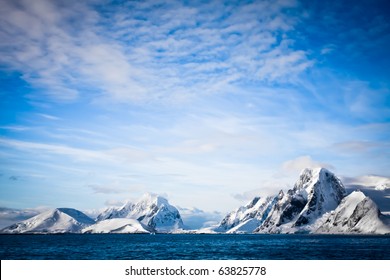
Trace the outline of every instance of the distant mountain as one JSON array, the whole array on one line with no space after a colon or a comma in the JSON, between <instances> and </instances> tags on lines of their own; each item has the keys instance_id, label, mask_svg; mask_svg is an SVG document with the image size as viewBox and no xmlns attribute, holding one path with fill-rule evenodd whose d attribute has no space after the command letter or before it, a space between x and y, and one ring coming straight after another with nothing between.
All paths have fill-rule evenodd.
<instances>
[{"instance_id":1,"label":"distant mountain","mask_svg":"<svg viewBox=\"0 0 390 280\"><path fill-rule=\"evenodd\" d=\"M123 218L114 218L110 219L97 222L97 223L87 227L82 230L82 233L151 233L155 231L151 228L146 226L137 220L133 219Z\"/></svg>"},{"instance_id":2,"label":"distant mountain","mask_svg":"<svg viewBox=\"0 0 390 280\"><path fill-rule=\"evenodd\" d=\"M179 211L184 224L186 229L190 230L194 230L201 229L208 227L212 227L219 223L223 217L223 215L219 212L215 211L211 212L209 212L199 209L195 207L187 208L177 207Z\"/></svg>"},{"instance_id":3,"label":"distant mountain","mask_svg":"<svg viewBox=\"0 0 390 280\"><path fill-rule=\"evenodd\" d=\"M333 234L337 233L346 234L390 234L390 217L382 214L373 200L366 194L360 191L352 191L348 196L342 182L329 170L321 168L303 170L293 188L286 192L280 191L276 196L262 197L256 197L246 205L238 208L225 216L216 227L214 223L200 230L185 228L178 209L170 204L164 197L148 193L141 197L136 203L128 202L121 207L110 207L98 215L95 221L80 211L69 208L59 208L43 212L28 219L14 224L3 229L0 233L12 234L35 233L45 234L60 233L152 233L156 232L181 233L310 233ZM19 212L4 208L1 213L6 217L19 217ZM199 213L203 218L203 211L196 209L187 212Z\"/></svg>"},{"instance_id":4,"label":"distant mountain","mask_svg":"<svg viewBox=\"0 0 390 280\"><path fill-rule=\"evenodd\" d=\"M390 190L390 182L388 179L387 181L379 184L375 186L375 189L378 190Z\"/></svg>"},{"instance_id":5,"label":"distant mountain","mask_svg":"<svg viewBox=\"0 0 390 280\"><path fill-rule=\"evenodd\" d=\"M281 191L273 197L260 198L256 197L248 204L228 214L214 230L218 232L233 233L368 233L390 233L390 227L382 222L383 218L374 202L360 192L346 196L346 191L341 181L331 172L324 168L304 169L293 188L285 192Z\"/></svg>"},{"instance_id":6,"label":"distant mountain","mask_svg":"<svg viewBox=\"0 0 390 280\"><path fill-rule=\"evenodd\" d=\"M172 232L178 230L183 229L183 223L179 212L174 206L170 205L166 199L160 196L152 194L145 194L138 202L134 203L129 202L118 208L110 208L106 210L97 217L96 222L85 214L77 210L69 208L59 208L47 211L28 219L14 224L3 229L0 233L139 233L166 232Z\"/></svg>"},{"instance_id":7,"label":"distant mountain","mask_svg":"<svg viewBox=\"0 0 390 280\"><path fill-rule=\"evenodd\" d=\"M124 218L135 219L149 227L160 232L169 232L178 229L182 229L184 226L179 211L174 206L170 205L166 199L158 195L147 193L136 203L127 203L118 208L110 208L106 210L97 217L97 221L118 218Z\"/></svg>"},{"instance_id":8,"label":"distant mountain","mask_svg":"<svg viewBox=\"0 0 390 280\"><path fill-rule=\"evenodd\" d=\"M15 234L22 233L79 233L85 227L91 225L96 222L90 218L83 213L77 210L70 208L58 208L53 210L49 210L35 216L26 220L12 225L3 229L0 233L11 233Z\"/></svg>"}]
</instances>

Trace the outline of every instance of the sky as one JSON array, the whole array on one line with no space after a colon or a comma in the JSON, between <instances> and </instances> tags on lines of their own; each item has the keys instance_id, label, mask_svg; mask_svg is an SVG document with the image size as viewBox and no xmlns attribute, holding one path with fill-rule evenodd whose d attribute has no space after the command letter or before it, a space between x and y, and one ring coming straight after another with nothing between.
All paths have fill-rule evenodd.
<instances>
[{"instance_id":1,"label":"sky","mask_svg":"<svg viewBox=\"0 0 390 280\"><path fill-rule=\"evenodd\" d=\"M15 208L54 207L71 207L81 210L99 209L139 198L146 191L166 196L171 204L196 212L225 213L252 199L256 195L267 195L292 186L304 167L326 167L340 177L363 184L367 179L390 180L390 7L386 0L354 1L298 1L292 0L266 1L178 1L34 0L0 0L0 206Z\"/></svg>"}]
</instances>

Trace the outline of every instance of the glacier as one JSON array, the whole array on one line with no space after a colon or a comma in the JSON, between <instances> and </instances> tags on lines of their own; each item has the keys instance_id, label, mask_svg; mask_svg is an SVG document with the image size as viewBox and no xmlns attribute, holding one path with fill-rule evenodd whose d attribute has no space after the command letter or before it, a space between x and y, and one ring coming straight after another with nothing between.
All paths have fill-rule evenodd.
<instances>
[{"instance_id":1,"label":"glacier","mask_svg":"<svg viewBox=\"0 0 390 280\"><path fill-rule=\"evenodd\" d=\"M103 220L96 223L83 229L81 233L151 233L155 232L153 228L148 227L135 219L123 218L112 218L114 219Z\"/></svg>"}]
</instances>

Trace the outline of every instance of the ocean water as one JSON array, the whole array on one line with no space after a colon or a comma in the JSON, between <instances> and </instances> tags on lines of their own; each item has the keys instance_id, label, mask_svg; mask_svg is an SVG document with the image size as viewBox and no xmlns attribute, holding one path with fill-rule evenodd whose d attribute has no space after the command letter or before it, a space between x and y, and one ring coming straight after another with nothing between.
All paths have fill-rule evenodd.
<instances>
[{"instance_id":1,"label":"ocean water","mask_svg":"<svg viewBox=\"0 0 390 280\"><path fill-rule=\"evenodd\" d=\"M75 260L88 259L95 260L108 259L112 260L121 259L129 260L136 259L150 259L154 260L165 259L177 260L186 259L194 260L219 259L235 259L242 260L246 259L289 260L309 259L320 260L385 259L390 260L390 236L355 236L333 235L222 235L158 234L154 235L132 234L99 234L93 235L66 234L62 235L0 235L0 259L31 259L35 260L42 259Z\"/></svg>"}]
</instances>

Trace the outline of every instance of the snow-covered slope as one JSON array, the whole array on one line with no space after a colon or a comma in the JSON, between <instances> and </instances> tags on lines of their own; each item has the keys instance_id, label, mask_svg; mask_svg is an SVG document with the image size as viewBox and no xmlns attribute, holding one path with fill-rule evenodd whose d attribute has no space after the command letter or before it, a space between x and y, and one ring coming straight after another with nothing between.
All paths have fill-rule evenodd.
<instances>
[{"instance_id":1,"label":"snow-covered slope","mask_svg":"<svg viewBox=\"0 0 390 280\"><path fill-rule=\"evenodd\" d=\"M385 182L380 183L374 187L376 188L374 189L379 190L390 190L390 181L388 180Z\"/></svg>"},{"instance_id":2,"label":"snow-covered slope","mask_svg":"<svg viewBox=\"0 0 390 280\"><path fill-rule=\"evenodd\" d=\"M38 208L20 209L1 207L0 208L0 229L2 229L9 226L14 224L28 219L48 210L47 208Z\"/></svg>"},{"instance_id":3,"label":"snow-covered slope","mask_svg":"<svg viewBox=\"0 0 390 280\"><path fill-rule=\"evenodd\" d=\"M383 223L380 218L381 214L378 208L374 202L360 191L354 191L343 199L339 206L333 211L325 221L316 231L318 233L353 233L376 234L381 234L390 233L390 227Z\"/></svg>"},{"instance_id":4,"label":"snow-covered slope","mask_svg":"<svg viewBox=\"0 0 390 280\"><path fill-rule=\"evenodd\" d=\"M272 207L275 202L274 198L270 197L256 197L250 202L244 206L240 207L234 211L230 212L221 222L215 230L216 232L239 233L250 233L262 224Z\"/></svg>"},{"instance_id":5,"label":"snow-covered slope","mask_svg":"<svg viewBox=\"0 0 390 280\"><path fill-rule=\"evenodd\" d=\"M147 225L159 231L170 231L174 229L183 228L183 223L179 212L174 206L170 205L166 199L160 196L147 193L135 204L128 216L129 217L133 217L137 219Z\"/></svg>"},{"instance_id":6,"label":"snow-covered slope","mask_svg":"<svg viewBox=\"0 0 390 280\"><path fill-rule=\"evenodd\" d=\"M3 229L1 233L70 233L79 233L85 227L94 224L93 220L81 212L77 210L69 208L59 208L47 211L21 222L12 225Z\"/></svg>"},{"instance_id":7,"label":"snow-covered slope","mask_svg":"<svg viewBox=\"0 0 390 280\"><path fill-rule=\"evenodd\" d=\"M137 220L133 219L121 218L116 218L100 221L93 225L87 227L82 230L82 233L149 233L154 232L154 230L144 225Z\"/></svg>"},{"instance_id":8,"label":"snow-covered slope","mask_svg":"<svg viewBox=\"0 0 390 280\"><path fill-rule=\"evenodd\" d=\"M335 209L345 195L345 190L343 185L339 179L332 173L324 168L317 168L315 169L305 169L301 174L299 180L295 183L294 188L285 193L282 190L277 197L276 202L273 206L268 216L260 227L255 230L255 232L270 233L291 232L311 230L311 226L315 224L320 217L324 214Z\"/></svg>"},{"instance_id":9,"label":"snow-covered slope","mask_svg":"<svg viewBox=\"0 0 390 280\"><path fill-rule=\"evenodd\" d=\"M135 205L131 202L126 202L124 205L118 208L119 207L112 207L108 208L102 212L102 213L97 216L96 221L100 221L108 219L121 218L126 217L128 214L130 212L134 206Z\"/></svg>"},{"instance_id":10,"label":"snow-covered slope","mask_svg":"<svg viewBox=\"0 0 390 280\"><path fill-rule=\"evenodd\" d=\"M183 228L183 223L179 211L174 206L170 205L166 199L158 195L147 193L136 203L127 203L119 208L112 208L108 209L100 215L98 216L97 220L100 221L107 219L120 218L124 218L135 219L143 223L143 224L160 232L169 232L178 229Z\"/></svg>"}]
</instances>

